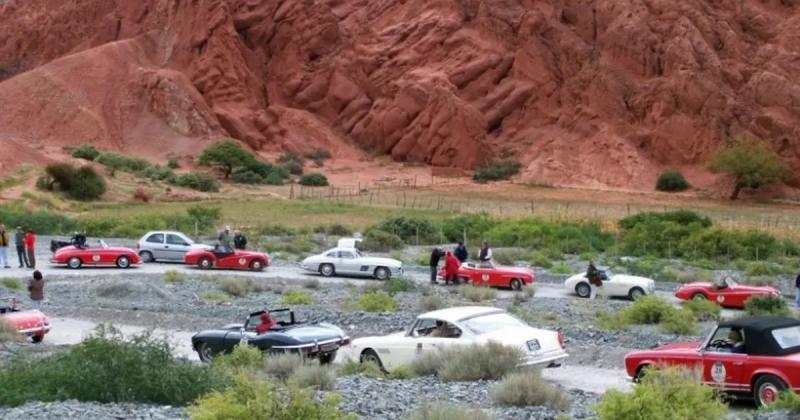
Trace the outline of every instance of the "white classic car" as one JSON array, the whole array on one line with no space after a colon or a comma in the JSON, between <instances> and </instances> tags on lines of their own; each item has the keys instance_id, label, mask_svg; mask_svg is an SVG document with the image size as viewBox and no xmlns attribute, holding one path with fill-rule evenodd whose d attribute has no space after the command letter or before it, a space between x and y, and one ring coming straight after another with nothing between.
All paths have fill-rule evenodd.
<instances>
[{"instance_id":1,"label":"white classic car","mask_svg":"<svg viewBox=\"0 0 800 420\"><path fill-rule=\"evenodd\" d=\"M606 279L603 280L603 286L597 290L597 294L602 296L613 297L627 297L634 301L644 295L649 295L655 293L655 281L648 278L630 275L615 275L608 269L600 269L600 271L605 273ZM571 293L576 293L579 297L588 298L591 292L590 285L585 273L570 276L564 283L566 290Z\"/></svg>"},{"instance_id":2,"label":"white classic car","mask_svg":"<svg viewBox=\"0 0 800 420\"><path fill-rule=\"evenodd\" d=\"M309 257L301 262L300 267L305 270L317 272L327 277L335 275L370 276L382 281L394 276L400 276L403 272L403 262L390 258L370 257L363 254L355 248L332 248L321 254Z\"/></svg>"},{"instance_id":3,"label":"white classic car","mask_svg":"<svg viewBox=\"0 0 800 420\"><path fill-rule=\"evenodd\" d=\"M451 346L464 346L474 344L483 344L492 341L522 349L526 354L520 366L540 365L545 366L555 366L568 356L563 347L563 337L558 332L534 328L499 308L471 306L443 309L419 315L408 330L384 336L366 337L353 340L351 348L350 357L361 362L373 362L385 370L391 370L400 366L407 366L420 354Z\"/></svg>"}]
</instances>

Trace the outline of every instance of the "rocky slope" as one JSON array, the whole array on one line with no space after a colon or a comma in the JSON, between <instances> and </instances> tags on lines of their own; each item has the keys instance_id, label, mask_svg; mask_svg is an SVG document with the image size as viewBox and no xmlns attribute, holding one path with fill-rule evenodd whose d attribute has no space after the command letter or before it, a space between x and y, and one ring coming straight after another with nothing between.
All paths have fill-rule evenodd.
<instances>
[{"instance_id":1,"label":"rocky slope","mask_svg":"<svg viewBox=\"0 0 800 420\"><path fill-rule=\"evenodd\" d=\"M385 151L396 159L467 168L487 159L514 156L524 163L524 177L566 184L649 188L662 167L684 168L695 185L710 182L701 165L723 140L744 131L765 139L797 168L800 154L800 0L683 0L300 0L88 0L79 2L54 0L0 0L0 139L26 149L20 160L44 159L49 148L91 142L100 146L158 158L193 153L219 136L231 136L263 151L329 149L338 157Z\"/></svg>"}]
</instances>

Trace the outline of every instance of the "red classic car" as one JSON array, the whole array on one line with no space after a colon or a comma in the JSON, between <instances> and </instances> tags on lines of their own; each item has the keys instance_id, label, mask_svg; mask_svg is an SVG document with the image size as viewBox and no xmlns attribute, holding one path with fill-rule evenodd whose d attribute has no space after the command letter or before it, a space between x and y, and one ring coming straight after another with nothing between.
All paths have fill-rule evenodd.
<instances>
[{"instance_id":1,"label":"red classic car","mask_svg":"<svg viewBox=\"0 0 800 420\"><path fill-rule=\"evenodd\" d=\"M675 293L676 297L683 300L695 299L712 301L724 307L737 308L744 308L746 301L753 296L764 295L780 296L781 292L774 288L766 286L762 287L756 286L743 285L736 283L732 278L726 278L718 282L713 283L703 282L692 283L681 286Z\"/></svg>"},{"instance_id":2,"label":"red classic car","mask_svg":"<svg viewBox=\"0 0 800 420\"><path fill-rule=\"evenodd\" d=\"M213 250L197 249L186 252L184 259L185 264L196 265L202 269L209 269L213 268L224 269L231 269L260 271L269 266L269 257L266 253L238 250L227 252L223 252L217 248Z\"/></svg>"},{"instance_id":3,"label":"red classic car","mask_svg":"<svg viewBox=\"0 0 800 420\"><path fill-rule=\"evenodd\" d=\"M628 375L636 381L642 377L645 367L681 366L702 371L702 379L704 383L735 395L740 394L753 396L758 407L773 403L780 392L788 389L800 393L800 320L783 317L752 317L723 322L703 341L671 344L648 350L631 352L624 357Z\"/></svg>"},{"instance_id":4,"label":"red classic car","mask_svg":"<svg viewBox=\"0 0 800 420\"><path fill-rule=\"evenodd\" d=\"M132 264L140 264L140 258L134 250L123 247L109 247L102 239L97 247L87 246L80 247L72 246L67 246L57 249L50 261L52 264L66 264L69 268L78 269L84 265L105 266L116 266L120 268L130 268Z\"/></svg>"},{"instance_id":5,"label":"red classic car","mask_svg":"<svg viewBox=\"0 0 800 420\"><path fill-rule=\"evenodd\" d=\"M13 298L9 300L9 304L0 304L0 322L8 323L15 327L20 333L32 338L33 342L41 342L50 329L49 319L42 313L37 310L19 310L17 300Z\"/></svg>"},{"instance_id":6,"label":"red classic car","mask_svg":"<svg viewBox=\"0 0 800 420\"><path fill-rule=\"evenodd\" d=\"M458 271L457 275L459 283L471 283L474 285L480 285L494 287L509 287L514 290L519 290L525 285L533 284L534 276L533 269L522 267L502 266L488 265L468 262L461 265ZM443 281L445 274L444 268L438 271L438 278Z\"/></svg>"}]
</instances>

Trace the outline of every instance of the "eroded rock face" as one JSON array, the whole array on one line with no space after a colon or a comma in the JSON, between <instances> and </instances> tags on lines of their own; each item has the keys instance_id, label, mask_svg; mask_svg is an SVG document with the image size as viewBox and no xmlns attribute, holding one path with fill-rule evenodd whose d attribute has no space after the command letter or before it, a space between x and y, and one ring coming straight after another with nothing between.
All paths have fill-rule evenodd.
<instances>
[{"instance_id":1,"label":"eroded rock face","mask_svg":"<svg viewBox=\"0 0 800 420\"><path fill-rule=\"evenodd\" d=\"M256 149L304 151L317 146L352 154L352 146L389 153L394 159L468 168L489 159L513 155L523 162L525 177L568 184L649 188L662 168L700 166L725 139L746 131L771 143L796 168L800 158L800 2L794 0L725 0L712 3L702 0L401 0L92 0L73 2L50 0L8 0L0 3L0 134L6 139L69 145L88 141L137 153L196 152L201 144L224 135L240 139Z\"/></svg>"}]
</instances>

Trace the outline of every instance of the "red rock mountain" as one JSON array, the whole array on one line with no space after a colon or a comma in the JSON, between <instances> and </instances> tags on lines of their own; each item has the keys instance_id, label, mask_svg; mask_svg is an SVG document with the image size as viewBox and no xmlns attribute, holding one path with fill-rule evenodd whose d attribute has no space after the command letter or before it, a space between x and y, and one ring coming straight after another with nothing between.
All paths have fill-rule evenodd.
<instances>
[{"instance_id":1,"label":"red rock mountain","mask_svg":"<svg viewBox=\"0 0 800 420\"><path fill-rule=\"evenodd\" d=\"M571 184L649 188L662 168L679 167L691 174L702 174L702 164L726 138L746 131L768 142L797 169L800 162L800 0L31 0L0 0L0 142L22 160L35 155L44 147L73 145L88 142L138 155L156 157L197 153L206 144L224 135L239 139L258 151L303 151L322 146L339 155L357 150L389 152L394 159L468 168L488 159L512 156L523 162L525 178Z\"/></svg>"}]
</instances>

